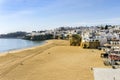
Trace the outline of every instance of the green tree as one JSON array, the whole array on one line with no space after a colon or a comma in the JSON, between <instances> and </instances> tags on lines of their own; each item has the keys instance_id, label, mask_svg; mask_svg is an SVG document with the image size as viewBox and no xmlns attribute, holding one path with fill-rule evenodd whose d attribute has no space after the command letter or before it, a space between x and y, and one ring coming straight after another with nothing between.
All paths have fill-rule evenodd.
<instances>
[{"instance_id":1,"label":"green tree","mask_svg":"<svg viewBox=\"0 0 120 80\"><path fill-rule=\"evenodd\" d=\"M80 35L76 34L73 34L70 40L70 45L73 46L80 46L81 42L81 38Z\"/></svg>"},{"instance_id":2,"label":"green tree","mask_svg":"<svg viewBox=\"0 0 120 80\"><path fill-rule=\"evenodd\" d=\"M107 26L106 24L105 29L108 29L108 25Z\"/></svg>"}]
</instances>

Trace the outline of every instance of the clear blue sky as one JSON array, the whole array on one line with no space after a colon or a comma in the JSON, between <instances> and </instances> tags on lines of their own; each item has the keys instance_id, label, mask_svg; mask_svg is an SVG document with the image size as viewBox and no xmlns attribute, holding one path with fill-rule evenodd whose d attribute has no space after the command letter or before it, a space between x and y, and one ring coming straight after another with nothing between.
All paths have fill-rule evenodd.
<instances>
[{"instance_id":1,"label":"clear blue sky","mask_svg":"<svg viewBox=\"0 0 120 80\"><path fill-rule=\"evenodd\" d=\"M52 29L56 27L63 26L72 26L87 25L91 25L110 24L120 24L120 0L0 0L0 33L3 33L17 31L28 31L37 30Z\"/></svg>"}]
</instances>

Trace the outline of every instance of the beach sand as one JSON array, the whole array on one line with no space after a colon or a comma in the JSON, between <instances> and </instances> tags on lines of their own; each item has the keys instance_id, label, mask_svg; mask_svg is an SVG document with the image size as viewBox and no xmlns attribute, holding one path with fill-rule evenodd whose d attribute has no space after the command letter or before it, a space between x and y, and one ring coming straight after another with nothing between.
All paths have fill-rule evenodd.
<instances>
[{"instance_id":1,"label":"beach sand","mask_svg":"<svg viewBox=\"0 0 120 80\"><path fill-rule=\"evenodd\" d=\"M0 80L94 80L93 73L94 72L90 69L93 68L101 68L105 67L101 58L100 57L100 53L101 55L102 51L93 49L83 49L79 47L77 47L69 46L69 41L63 40L50 40L44 45L35 47L28 49L21 50L16 52L16 51L11 52L7 54L0 56Z\"/></svg>"}]
</instances>

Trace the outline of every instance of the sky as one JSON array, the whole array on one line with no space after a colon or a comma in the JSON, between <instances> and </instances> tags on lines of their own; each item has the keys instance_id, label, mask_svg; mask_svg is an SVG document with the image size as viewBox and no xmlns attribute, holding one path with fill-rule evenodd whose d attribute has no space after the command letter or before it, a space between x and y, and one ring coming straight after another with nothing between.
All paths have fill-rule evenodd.
<instances>
[{"instance_id":1,"label":"sky","mask_svg":"<svg viewBox=\"0 0 120 80\"><path fill-rule=\"evenodd\" d=\"M27 32L43 30L48 29L53 29L57 27L66 26L71 26L92 25L111 24L119 25L120 23L120 0L0 0L0 34L5 33L13 32L18 31L27 31Z\"/></svg>"}]
</instances>

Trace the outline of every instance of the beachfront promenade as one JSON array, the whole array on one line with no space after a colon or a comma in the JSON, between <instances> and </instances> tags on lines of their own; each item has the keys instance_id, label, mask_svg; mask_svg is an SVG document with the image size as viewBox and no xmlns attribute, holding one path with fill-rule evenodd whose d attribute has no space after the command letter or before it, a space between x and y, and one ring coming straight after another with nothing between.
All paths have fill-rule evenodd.
<instances>
[{"instance_id":1,"label":"beachfront promenade","mask_svg":"<svg viewBox=\"0 0 120 80\"><path fill-rule=\"evenodd\" d=\"M3 56L0 57L0 80L94 80L93 71L90 69L93 68L100 67L104 68L105 67L101 58L100 57L101 51L92 49L83 49L79 47L77 47L69 46L69 41L59 40L50 40L49 42L44 45L39 47L35 47L33 48L15 52L13 54L12 52Z\"/></svg>"}]
</instances>

